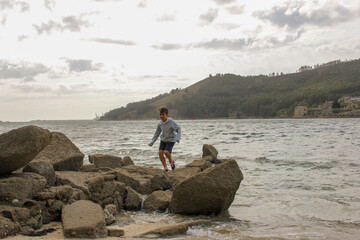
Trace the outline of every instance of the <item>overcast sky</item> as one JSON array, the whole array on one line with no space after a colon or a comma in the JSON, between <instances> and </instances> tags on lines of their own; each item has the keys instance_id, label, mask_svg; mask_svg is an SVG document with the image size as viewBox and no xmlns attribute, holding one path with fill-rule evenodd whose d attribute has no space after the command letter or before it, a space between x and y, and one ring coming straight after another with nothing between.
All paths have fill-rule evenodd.
<instances>
[{"instance_id":1,"label":"overcast sky","mask_svg":"<svg viewBox=\"0 0 360 240\"><path fill-rule=\"evenodd\" d=\"M37 119L89 119L130 102L144 100L177 88L185 88L205 78L210 74L223 73L232 73L242 75L255 75L273 72L295 72L301 65L311 65L335 60L358 59L360 55L360 0L285 0L112 0L0 0L0 121L27 121Z\"/></svg>"}]
</instances>

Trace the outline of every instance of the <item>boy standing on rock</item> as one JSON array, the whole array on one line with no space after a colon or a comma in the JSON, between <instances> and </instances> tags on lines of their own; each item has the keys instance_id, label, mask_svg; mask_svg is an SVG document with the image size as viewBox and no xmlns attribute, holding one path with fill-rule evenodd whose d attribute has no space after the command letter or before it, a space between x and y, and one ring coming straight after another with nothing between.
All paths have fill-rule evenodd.
<instances>
[{"instance_id":1,"label":"boy standing on rock","mask_svg":"<svg viewBox=\"0 0 360 240\"><path fill-rule=\"evenodd\" d=\"M164 168L166 173L170 170L167 167L166 161L164 155L168 158L170 164L173 171L175 168L175 161L173 160L171 155L172 149L176 142L180 143L181 133L181 129L172 118L168 117L168 108L164 106L159 108L159 113L161 120L157 126L156 132L155 132L154 136L148 145L151 147L160 135L159 157Z\"/></svg>"}]
</instances>

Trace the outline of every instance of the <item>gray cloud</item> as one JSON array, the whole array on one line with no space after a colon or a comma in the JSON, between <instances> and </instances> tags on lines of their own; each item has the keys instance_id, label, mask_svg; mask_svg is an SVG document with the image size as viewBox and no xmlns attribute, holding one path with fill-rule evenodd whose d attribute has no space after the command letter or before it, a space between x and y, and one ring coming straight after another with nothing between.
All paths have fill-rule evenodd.
<instances>
[{"instance_id":1,"label":"gray cloud","mask_svg":"<svg viewBox=\"0 0 360 240\"><path fill-rule=\"evenodd\" d=\"M18 91L25 93L48 93L52 91L53 90L49 87L48 86L36 85L20 84L22 85L12 85L11 88Z\"/></svg>"},{"instance_id":2,"label":"gray cloud","mask_svg":"<svg viewBox=\"0 0 360 240\"><path fill-rule=\"evenodd\" d=\"M239 15L244 13L245 11L245 5L237 5L233 6L226 8L226 11L231 14L234 14Z\"/></svg>"},{"instance_id":3,"label":"gray cloud","mask_svg":"<svg viewBox=\"0 0 360 240\"><path fill-rule=\"evenodd\" d=\"M0 0L0 8L1 10L10 9L15 9L20 8L19 10L23 12L27 11L31 8L30 7L29 3L23 1L5 0Z\"/></svg>"},{"instance_id":4,"label":"gray cloud","mask_svg":"<svg viewBox=\"0 0 360 240\"><path fill-rule=\"evenodd\" d=\"M235 50L239 50L245 48L243 47L248 47L252 45L254 41L254 39L250 38L242 38L238 39L213 39L209 41L205 42L198 43L193 45L193 47L198 48L202 48L216 50L220 49Z\"/></svg>"},{"instance_id":5,"label":"gray cloud","mask_svg":"<svg viewBox=\"0 0 360 240\"><path fill-rule=\"evenodd\" d=\"M141 8L146 8L147 6L147 0L143 0L139 2L138 7Z\"/></svg>"},{"instance_id":6,"label":"gray cloud","mask_svg":"<svg viewBox=\"0 0 360 240\"><path fill-rule=\"evenodd\" d=\"M7 17L7 16L5 13L2 17L1 23L4 27L6 25Z\"/></svg>"},{"instance_id":7,"label":"gray cloud","mask_svg":"<svg viewBox=\"0 0 360 240\"><path fill-rule=\"evenodd\" d=\"M229 23L219 23L214 26L217 28L223 29L227 30L230 30L238 28L242 25L239 24Z\"/></svg>"},{"instance_id":8,"label":"gray cloud","mask_svg":"<svg viewBox=\"0 0 360 240\"><path fill-rule=\"evenodd\" d=\"M44 0L44 5L49 11L53 11L52 10L55 6L56 4L54 0Z\"/></svg>"},{"instance_id":9,"label":"gray cloud","mask_svg":"<svg viewBox=\"0 0 360 240\"><path fill-rule=\"evenodd\" d=\"M220 5L224 5L227 4L238 1L236 0L213 0L214 2Z\"/></svg>"},{"instance_id":10,"label":"gray cloud","mask_svg":"<svg viewBox=\"0 0 360 240\"><path fill-rule=\"evenodd\" d=\"M329 26L348 21L360 16L360 9L350 9L338 3L332 1L328 1L325 5L318 9L314 9L310 12L302 12L301 9L306 2L288 2L282 6L275 6L269 10L265 11L258 11L254 13L254 16L265 21L268 21L273 24L279 27L283 27L286 26L293 29L299 28L304 25L307 24L323 26Z\"/></svg>"},{"instance_id":11,"label":"gray cloud","mask_svg":"<svg viewBox=\"0 0 360 240\"><path fill-rule=\"evenodd\" d=\"M162 43L164 44L157 45L153 45L152 48L160 50L173 50L182 49L183 47L183 46L179 44L167 43Z\"/></svg>"},{"instance_id":12,"label":"gray cloud","mask_svg":"<svg viewBox=\"0 0 360 240\"><path fill-rule=\"evenodd\" d=\"M175 14L170 15L172 14L166 14L156 19L156 21L161 22L163 22L174 21L176 16Z\"/></svg>"},{"instance_id":13,"label":"gray cloud","mask_svg":"<svg viewBox=\"0 0 360 240\"><path fill-rule=\"evenodd\" d=\"M8 62L9 61L0 60L0 79L8 79L13 78L18 79L23 78L34 77L40 74L46 73L50 71L50 69L46 67L46 66L42 64L34 63L21 62L16 64Z\"/></svg>"},{"instance_id":14,"label":"gray cloud","mask_svg":"<svg viewBox=\"0 0 360 240\"><path fill-rule=\"evenodd\" d=\"M96 39L92 39L88 40L91 41L103 43L115 44L124 45L130 46L137 45L135 42L131 41L115 39L99 38L94 38Z\"/></svg>"},{"instance_id":15,"label":"gray cloud","mask_svg":"<svg viewBox=\"0 0 360 240\"><path fill-rule=\"evenodd\" d=\"M69 72L75 72L94 71L100 71L103 66L104 65L100 63L94 64L92 62L92 60L83 59L79 59L73 60L75 59L70 59L64 58L65 62L68 62Z\"/></svg>"},{"instance_id":16,"label":"gray cloud","mask_svg":"<svg viewBox=\"0 0 360 240\"><path fill-rule=\"evenodd\" d=\"M208 12L206 12L199 17L201 24L210 24L217 18L218 14L218 9L211 9L211 8L206 11Z\"/></svg>"},{"instance_id":17,"label":"gray cloud","mask_svg":"<svg viewBox=\"0 0 360 240\"><path fill-rule=\"evenodd\" d=\"M258 42L263 44L262 48L275 47L287 45L287 44L295 41L300 38L305 31L304 29L300 29L295 35L288 35L283 39L278 38L274 37L271 37L263 39L260 41Z\"/></svg>"},{"instance_id":18,"label":"gray cloud","mask_svg":"<svg viewBox=\"0 0 360 240\"><path fill-rule=\"evenodd\" d=\"M23 81L26 83L29 82L35 82L37 81L33 78L35 77L26 77L26 79L25 77Z\"/></svg>"},{"instance_id":19,"label":"gray cloud","mask_svg":"<svg viewBox=\"0 0 360 240\"><path fill-rule=\"evenodd\" d=\"M18 35L18 41L22 41L28 38L29 36L24 35L20 35L19 37Z\"/></svg>"},{"instance_id":20,"label":"gray cloud","mask_svg":"<svg viewBox=\"0 0 360 240\"><path fill-rule=\"evenodd\" d=\"M79 17L73 16L62 17L62 23L58 23L56 22L51 20L47 23L42 23L41 26L37 25L34 24L33 26L39 35L43 34L44 32L47 34L51 34L52 31L55 30L61 31L68 30L72 32L77 32L81 31L82 28L90 27L90 23L87 21L82 19L82 16Z\"/></svg>"}]
</instances>

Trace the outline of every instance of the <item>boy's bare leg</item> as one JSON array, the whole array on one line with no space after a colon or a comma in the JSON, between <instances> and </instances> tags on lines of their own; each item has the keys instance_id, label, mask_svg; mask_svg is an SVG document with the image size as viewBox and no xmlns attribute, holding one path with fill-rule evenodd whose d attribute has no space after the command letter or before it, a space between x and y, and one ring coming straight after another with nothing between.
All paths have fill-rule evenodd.
<instances>
[{"instance_id":1,"label":"boy's bare leg","mask_svg":"<svg viewBox=\"0 0 360 240\"><path fill-rule=\"evenodd\" d=\"M168 169L167 166L166 161L164 155L164 151L163 150L159 150L159 157L162 164L164 168L164 169Z\"/></svg>"},{"instance_id":2,"label":"boy's bare leg","mask_svg":"<svg viewBox=\"0 0 360 240\"><path fill-rule=\"evenodd\" d=\"M170 152L166 150L165 149L164 153L167 158L168 158L170 165L173 163L173 160Z\"/></svg>"}]
</instances>

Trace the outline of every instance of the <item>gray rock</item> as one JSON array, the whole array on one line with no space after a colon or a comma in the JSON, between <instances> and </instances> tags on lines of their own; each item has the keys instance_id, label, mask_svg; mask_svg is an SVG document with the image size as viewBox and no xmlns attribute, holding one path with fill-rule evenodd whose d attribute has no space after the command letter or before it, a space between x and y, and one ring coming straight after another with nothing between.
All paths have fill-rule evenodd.
<instances>
[{"instance_id":1,"label":"gray rock","mask_svg":"<svg viewBox=\"0 0 360 240\"><path fill-rule=\"evenodd\" d=\"M171 185L165 173L161 169L157 169L132 165L129 165L115 170L116 177L117 181L122 182L129 186L138 192L142 194L149 194L156 190L163 190L170 189Z\"/></svg>"},{"instance_id":2,"label":"gray rock","mask_svg":"<svg viewBox=\"0 0 360 240\"><path fill-rule=\"evenodd\" d=\"M0 135L0 175L7 174L20 168L24 166L32 160L34 159L37 154L41 151L50 143L52 134L48 130L35 126L26 126L1 134Z\"/></svg>"},{"instance_id":3,"label":"gray rock","mask_svg":"<svg viewBox=\"0 0 360 240\"><path fill-rule=\"evenodd\" d=\"M90 193L88 185L88 181L96 176L96 174L92 172L86 172L66 171L59 171L55 173L56 175L56 185L70 185L71 187L79 189L83 191L86 195L88 198L90 195Z\"/></svg>"},{"instance_id":4,"label":"gray rock","mask_svg":"<svg viewBox=\"0 0 360 240\"><path fill-rule=\"evenodd\" d=\"M65 237L80 238L97 238L106 237L108 233L106 227L105 218L101 206L97 204L90 201L85 200L81 200L68 205L64 206L62 210L62 217L63 229Z\"/></svg>"},{"instance_id":5,"label":"gray rock","mask_svg":"<svg viewBox=\"0 0 360 240\"><path fill-rule=\"evenodd\" d=\"M124 208L127 210L141 210L142 200L138 193L131 188L126 186L127 194L124 204Z\"/></svg>"},{"instance_id":6,"label":"gray rock","mask_svg":"<svg viewBox=\"0 0 360 240\"><path fill-rule=\"evenodd\" d=\"M134 165L134 163L130 157L129 156L125 156L121 161L121 165L124 166Z\"/></svg>"},{"instance_id":7,"label":"gray rock","mask_svg":"<svg viewBox=\"0 0 360 240\"><path fill-rule=\"evenodd\" d=\"M46 161L52 164L55 171L77 171L82 167L83 163L84 154L72 143L70 139L66 137L63 133L53 132L52 135L52 139L49 145L37 155L33 161Z\"/></svg>"},{"instance_id":8,"label":"gray rock","mask_svg":"<svg viewBox=\"0 0 360 240\"><path fill-rule=\"evenodd\" d=\"M117 213L117 207L115 205L111 204L105 206L103 211L104 213L106 225L109 225L113 223L114 221L115 223L115 217Z\"/></svg>"},{"instance_id":9,"label":"gray rock","mask_svg":"<svg viewBox=\"0 0 360 240\"><path fill-rule=\"evenodd\" d=\"M218 152L216 148L213 145L205 144L203 146L203 154L202 156L203 158L209 156L213 158L213 160L211 161L215 162L217 160Z\"/></svg>"},{"instance_id":10,"label":"gray rock","mask_svg":"<svg viewBox=\"0 0 360 240\"><path fill-rule=\"evenodd\" d=\"M55 183L55 172L53 166L48 162L42 161L38 161L40 162L31 162L24 167L23 172L31 172L36 173L46 178L48 187L49 186L53 186Z\"/></svg>"},{"instance_id":11,"label":"gray rock","mask_svg":"<svg viewBox=\"0 0 360 240\"><path fill-rule=\"evenodd\" d=\"M186 168L177 168L174 170L167 173L167 176L172 187L173 188L180 182L183 180L188 178L197 173L201 171L202 170L198 167L190 167Z\"/></svg>"},{"instance_id":12,"label":"gray rock","mask_svg":"<svg viewBox=\"0 0 360 240\"><path fill-rule=\"evenodd\" d=\"M95 169L96 169L95 165L93 164L83 164L81 168L80 167L80 171L85 172L91 172Z\"/></svg>"},{"instance_id":13,"label":"gray rock","mask_svg":"<svg viewBox=\"0 0 360 240\"><path fill-rule=\"evenodd\" d=\"M89 161L94 164L96 168L101 168L105 167L112 168L119 168L123 165L121 163L122 159L121 157L105 154L92 154L94 155L89 155Z\"/></svg>"},{"instance_id":14,"label":"gray rock","mask_svg":"<svg viewBox=\"0 0 360 240\"><path fill-rule=\"evenodd\" d=\"M0 215L0 238L4 238L15 234L19 232L20 230L20 224L13 221Z\"/></svg>"},{"instance_id":15,"label":"gray rock","mask_svg":"<svg viewBox=\"0 0 360 240\"><path fill-rule=\"evenodd\" d=\"M7 178L0 178L0 201L4 201L11 202L22 199L29 199L33 198L38 191L45 187L47 182L44 177L34 173L25 172L27 173L18 173L11 176Z\"/></svg>"},{"instance_id":16,"label":"gray rock","mask_svg":"<svg viewBox=\"0 0 360 240\"><path fill-rule=\"evenodd\" d=\"M210 156L208 156L198 160L194 160L194 161L186 165L186 167L196 167L201 169L201 171L202 171L208 168L212 167L212 157Z\"/></svg>"},{"instance_id":17,"label":"gray rock","mask_svg":"<svg viewBox=\"0 0 360 240\"><path fill-rule=\"evenodd\" d=\"M146 198L144 202L144 210L147 211L159 211L164 212L169 206L170 200L171 202L172 192L169 190L165 190L167 191L158 190L160 191L155 191Z\"/></svg>"},{"instance_id":18,"label":"gray rock","mask_svg":"<svg viewBox=\"0 0 360 240\"><path fill-rule=\"evenodd\" d=\"M175 186L169 210L174 213L187 214L218 214L227 210L230 206L234 199L236 192L238 189L243 178L243 176L235 160L231 159L212 168L207 169L184 180Z\"/></svg>"},{"instance_id":19,"label":"gray rock","mask_svg":"<svg viewBox=\"0 0 360 240\"><path fill-rule=\"evenodd\" d=\"M123 234L125 234L123 229L120 228L115 226L110 226L112 227L107 227L108 232L108 236L111 237L120 237L125 235Z\"/></svg>"}]
</instances>

